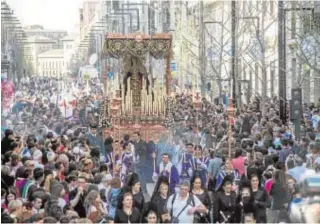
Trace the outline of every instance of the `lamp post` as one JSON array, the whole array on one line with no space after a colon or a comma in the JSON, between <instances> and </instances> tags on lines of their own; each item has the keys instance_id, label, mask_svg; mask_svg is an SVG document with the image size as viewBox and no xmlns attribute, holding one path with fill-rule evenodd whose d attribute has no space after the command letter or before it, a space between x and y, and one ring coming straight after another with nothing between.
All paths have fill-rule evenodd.
<instances>
[{"instance_id":1,"label":"lamp post","mask_svg":"<svg viewBox=\"0 0 320 224\"><path fill-rule=\"evenodd\" d=\"M232 141L232 127L234 124L234 120L236 109L234 108L232 98L230 98L229 101L229 106L227 110L228 118L228 155L229 159L231 159L231 155Z\"/></svg>"},{"instance_id":2,"label":"lamp post","mask_svg":"<svg viewBox=\"0 0 320 224\"><path fill-rule=\"evenodd\" d=\"M231 69L232 87L232 97L234 101L235 104L236 102L236 71L235 73L236 67L236 33L235 35L236 29L236 9L236 4L235 0L232 0L231 3L231 44L231 54L232 60ZM237 105L236 106L237 108Z\"/></svg>"},{"instance_id":3,"label":"lamp post","mask_svg":"<svg viewBox=\"0 0 320 224\"><path fill-rule=\"evenodd\" d=\"M286 40L286 13L290 11L311 11L312 13L313 21L314 19L314 8L285 8L284 5L284 1L280 0L278 3L278 47L279 69L279 90L280 112L280 118L284 124L286 123L287 119L287 101L286 72L286 49L287 45Z\"/></svg>"}]
</instances>

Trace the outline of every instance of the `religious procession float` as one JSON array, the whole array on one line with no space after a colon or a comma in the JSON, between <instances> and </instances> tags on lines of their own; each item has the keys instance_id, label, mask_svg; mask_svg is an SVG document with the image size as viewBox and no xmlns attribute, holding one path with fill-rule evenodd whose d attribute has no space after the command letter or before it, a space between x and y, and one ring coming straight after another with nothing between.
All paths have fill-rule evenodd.
<instances>
[{"instance_id":1,"label":"religious procession float","mask_svg":"<svg viewBox=\"0 0 320 224\"><path fill-rule=\"evenodd\" d=\"M173 102L170 91L171 77L171 67L170 65L172 53L172 36L167 33L156 34L152 36L139 33L125 35L115 34L108 34L105 39L104 49L103 54L107 57L115 58L121 61L121 75L114 78L122 80L117 80L114 85L111 93L106 92L105 100L103 105L99 122L103 130L104 137L111 136L115 139L122 139L125 134L131 135L135 132L140 132L142 138L146 140L153 140L157 141L159 137L169 132L167 123L172 119L171 109ZM165 84L161 84L157 81L152 79L144 65L147 57L165 60L166 67L165 74L161 74L165 77ZM105 83L106 87L109 84Z\"/></svg>"}]
</instances>

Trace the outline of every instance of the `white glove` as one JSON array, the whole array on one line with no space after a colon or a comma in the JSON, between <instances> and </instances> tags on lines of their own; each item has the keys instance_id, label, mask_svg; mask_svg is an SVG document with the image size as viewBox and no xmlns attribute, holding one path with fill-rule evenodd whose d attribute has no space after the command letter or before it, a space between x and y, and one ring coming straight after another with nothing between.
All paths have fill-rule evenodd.
<instances>
[{"instance_id":1,"label":"white glove","mask_svg":"<svg viewBox=\"0 0 320 224\"><path fill-rule=\"evenodd\" d=\"M155 182L158 180L158 174L155 172L153 172L152 180Z\"/></svg>"},{"instance_id":2,"label":"white glove","mask_svg":"<svg viewBox=\"0 0 320 224\"><path fill-rule=\"evenodd\" d=\"M187 171L189 176L192 177L193 175L193 171L190 167L188 170L189 171Z\"/></svg>"}]
</instances>

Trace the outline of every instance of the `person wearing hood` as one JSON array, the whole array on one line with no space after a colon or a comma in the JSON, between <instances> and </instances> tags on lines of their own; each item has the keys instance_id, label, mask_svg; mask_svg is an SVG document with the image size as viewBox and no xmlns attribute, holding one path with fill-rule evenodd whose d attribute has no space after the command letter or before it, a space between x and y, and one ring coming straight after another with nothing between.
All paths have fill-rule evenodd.
<instances>
[{"instance_id":1,"label":"person wearing hood","mask_svg":"<svg viewBox=\"0 0 320 224\"><path fill-rule=\"evenodd\" d=\"M51 196L57 200L60 207L62 210L66 205L66 203L64 199L62 198L64 197L66 192L63 185L58 182L54 180L55 181L52 181L50 188L50 192Z\"/></svg>"}]
</instances>

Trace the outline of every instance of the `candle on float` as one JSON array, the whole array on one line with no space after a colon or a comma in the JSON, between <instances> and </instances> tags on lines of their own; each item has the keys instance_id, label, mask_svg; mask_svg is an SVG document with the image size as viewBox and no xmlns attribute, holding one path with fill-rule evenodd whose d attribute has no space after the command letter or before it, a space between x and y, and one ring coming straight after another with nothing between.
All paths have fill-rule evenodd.
<instances>
[{"instance_id":1,"label":"candle on float","mask_svg":"<svg viewBox=\"0 0 320 224\"><path fill-rule=\"evenodd\" d=\"M160 102L159 104L160 97L160 93L159 89L160 85L157 85L157 89L156 92L157 96L156 101L156 114L159 115L159 110Z\"/></svg>"},{"instance_id":2,"label":"candle on float","mask_svg":"<svg viewBox=\"0 0 320 224\"><path fill-rule=\"evenodd\" d=\"M133 106L132 92L132 91L131 89L130 96L130 114L132 114Z\"/></svg>"},{"instance_id":3,"label":"candle on float","mask_svg":"<svg viewBox=\"0 0 320 224\"><path fill-rule=\"evenodd\" d=\"M147 92L144 88L143 93L144 91L144 112L146 115L147 111L147 104L148 106L147 102L148 104L147 99Z\"/></svg>"},{"instance_id":4,"label":"candle on float","mask_svg":"<svg viewBox=\"0 0 320 224\"><path fill-rule=\"evenodd\" d=\"M166 102L165 104L166 100L166 96L164 94L163 97L163 112L165 117L166 113Z\"/></svg>"},{"instance_id":5,"label":"candle on float","mask_svg":"<svg viewBox=\"0 0 320 224\"><path fill-rule=\"evenodd\" d=\"M144 108L143 95L143 88L140 95L140 101L141 109L141 113L143 113Z\"/></svg>"},{"instance_id":6,"label":"candle on float","mask_svg":"<svg viewBox=\"0 0 320 224\"><path fill-rule=\"evenodd\" d=\"M147 106L146 101L146 89L145 91L146 87L146 80L143 76L143 80L142 93L142 100L143 104L142 113L145 114L146 112L146 104Z\"/></svg>"},{"instance_id":7,"label":"candle on float","mask_svg":"<svg viewBox=\"0 0 320 224\"><path fill-rule=\"evenodd\" d=\"M124 86L122 81L121 97L122 110L122 114L124 114L125 110L125 106L124 101L125 101L124 90Z\"/></svg>"},{"instance_id":8,"label":"candle on float","mask_svg":"<svg viewBox=\"0 0 320 224\"><path fill-rule=\"evenodd\" d=\"M145 98L146 103L145 112L147 115L149 112L148 107L149 99L147 94Z\"/></svg>"},{"instance_id":9,"label":"candle on float","mask_svg":"<svg viewBox=\"0 0 320 224\"><path fill-rule=\"evenodd\" d=\"M129 105L127 94L125 97L125 114L128 110L128 103Z\"/></svg>"},{"instance_id":10,"label":"candle on float","mask_svg":"<svg viewBox=\"0 0 320 224\"><path fill-rule=\"evenodd\" d=\"M131 78L130 76L127 80L127 86L128 86L127 90L127 94L130 93L131 87Z\"/></svg>"},{"instance_id":11,"label":"candle on float","mask_svg":"<svg viewBox=\"0 0 320 224\"><path fill-rule=\"evenodd\" d=\"M152 95L150 92L149 97L149 114L152 115Z\"/></svg>"},{"instance_id":12,"label":"candle on float","mask_svg":"<svg viewBox=\"0 0 320 224\"><path fill-rule=\"evenodd\" d=\"M130 91L131 93L131 90L127 92L128 98L128 109L127 113L130 114L131 103L131 99L130 95L131 97Z\"/></svg>"},{"instance_id":13,"label":"candle on float","mask_svg":"<svg viewBox=\"0 0 320 224\"><path fill-rule=\"evenodd\" d=\"M162 114L161 113L161 94L159 89L158 94L158 115Z\"/></svg>"}]
</instances>

